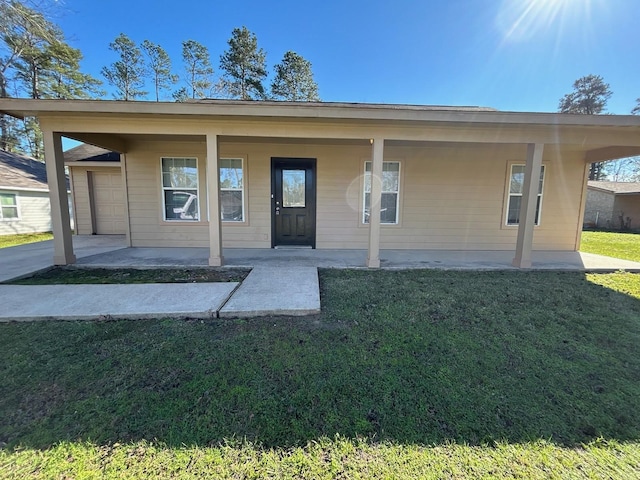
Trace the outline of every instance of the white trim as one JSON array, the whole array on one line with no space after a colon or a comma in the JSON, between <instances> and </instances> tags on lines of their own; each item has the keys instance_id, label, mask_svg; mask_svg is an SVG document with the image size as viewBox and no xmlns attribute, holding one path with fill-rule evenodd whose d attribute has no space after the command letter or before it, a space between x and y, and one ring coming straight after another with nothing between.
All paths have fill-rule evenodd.
<instances>
[{"instance_id":1,"label":"white trim","mask_svg":"<svg viewBox=\"0 0 640 480\"><path fill-rule=\"evenodd\" d=\"M400 160L385 160L383 163L383 173L385 164L390 164L394 163L398 164L398 175L397 184L398 186L397 191L381 191L381 195L388 194L396 194L395 221L393 222L381 222L381 225L399 225L400 221L400 203L401 181L401 172L402 168ZM363 185L362 194L362 206L361 225L368 225L369 223L365 221L365 217L366 193L371 193L366 191L366 179L368 174L372 173L367 171L367 164L370 164L373 169L371 160L365 160L364 165Z\"/></svg>"},{"instance_id":2,"label":"white trim","mask_svg":"<svg viewBox=\"0 0 640 480\"><path fill-rule=\"evenodd\" d=\"M165 222L176 223L174 222L191 223L196 223L201 222L200 188L199 163L197 157L164 156L160 157L160 180L162 208L162 220ZM163 169L163 159L172 159L195 160L196 166L196 188L166 187L164 186ZM167 219L166 216L165 191L185 191L187 190L196 190L197 212L197 219Z\"/></svg>"},{"instance_id":3,"label":"white trim","mask_svg":"<svg viewBox=\"0 0 640 480\"><path fill-rule=\"evenodd\" d=\"M517 162L509 163L507 171L506 198L504 221L504 226L509 227L518 227L519 223L509 223L509 213L510 201L512 196L518 196L522 198L523 193L511 193L511 181L513 173L513 167L517 166L525 168L527 165ZM537 202L539 198L539 210L537 210L537 222L534 224L536 227L541 225L545 184L547 175L547 169L545 164L541 164L542 182L542 189L537 195ZM539 186L539 179L536 185Z\"/></svg>"},{"instance_id":4,"label":"white trim","mask_svg":"<svg viewBox=\"0 0 640 480\"><path fill-rule=\"evenodd\" d=\"M41 189L22 187L18 187L4 186L0 185L0 190L14 191L41 192L48 193L50 189ZM68 192L70 191L69 189Z\"/></svg>"},{"instance_id":5,"label":"white trim","mask_svg":"<svg viewBox=\"0 0 640 480\"><path fill-rule=\"evenodd\" d=\"M246 158L242 156L225 156L223 157L219 157L218 162L218 175L220 194L224 191L240 191L242 200L242 220L225 220L222 216L222 199L221 197L220 212L220 218L222 222L236 225L247 223L246 204ZM242 184L242 188L240 189L233 188L231 189L222 187L220 183L221 177L220 171L221 169L221 163L226 160L241 160Z\"/></svg>"}]
</instances>

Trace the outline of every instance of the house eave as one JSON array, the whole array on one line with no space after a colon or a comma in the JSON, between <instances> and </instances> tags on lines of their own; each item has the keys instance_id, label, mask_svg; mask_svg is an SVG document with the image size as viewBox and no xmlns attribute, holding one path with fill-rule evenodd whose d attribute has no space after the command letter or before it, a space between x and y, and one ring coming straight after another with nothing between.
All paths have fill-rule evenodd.
<instances>
[{"instance_id":1,"label":"house eave","mask_svg":"<svg viewBox=\"0 0 640 480\"><path fill-rule=\"evenodd\" d=\"M292 119L375 121L442 122L442 123L531 125L640 127L640 117L631 115L578 115L572 114L500 111L481 107L460 107L321 102L294 102L219 100L206 100L180 103L166 102L99 100L40 100L12 99L0 99L0 112L20 118L43 115L50 116L80 114L102 116L114 115L212 117Z\"/></svg>"}]
</instances>

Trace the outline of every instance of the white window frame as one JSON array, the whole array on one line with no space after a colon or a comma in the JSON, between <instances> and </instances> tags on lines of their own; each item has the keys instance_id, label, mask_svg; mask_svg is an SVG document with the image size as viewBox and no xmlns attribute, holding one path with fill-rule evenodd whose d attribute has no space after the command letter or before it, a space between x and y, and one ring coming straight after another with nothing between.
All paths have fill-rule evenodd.
<instances>
[{"instance_id":1,"label":"white window frame","mask_svg":"<svg viewBox=\"0 0 640 480\"><path fill-rule=\"evenodd\" d=\"M383 161L383 170L385 164L398 164L398 174L397 191L388 191L382 190L381 195L388 193L396 194L396 202L395 211L396 213L394 222L381 222L381 225L399 225L400 209L401 174L401 162L397 160L393 160L389 161ZM369 224L366 218L366 194L371 192L367 190L367 177L372 175L372 161L368 160L364 162L364 169L362 203L362 224L367 225ZM370 171L367 171L367 166L370 165ZM371 182L369 182L369 186L371 186Z\"/></svg>"},{"instance_id":2,"label":"white window frame","mask_svg":"<svg viewBox=\"0 0 640 480\"><path fill-rule=\"evenodd\" d=\"M505 225L508 227L517 227L520 222L509 222L509 217L510 205L512 197L522 197L524 193L511 193L511 183L513 175L513 167L519 167L526 168L526 165L521 163L513 163L509 165L508 172L506 192L507 196L505 214ZM542 185L537 194L537 204L539 204L539 209L537 209L537 220L534 225L538 227L541 223L544 191L547 173L545 164L541 165ZM537 188L539 185L539 179L536 183ZM524 184L523 189L524 191Z\"/></svg>"},{"instance_id":3,"label":"white window frame","mask_svg":"<svg viewBox=\"0 0 640 480\"><path fill-rule=\"evenodd\" d=\"M9 222L15 221L19 221L21 217L20 215L19 200L19 196L15 193L4 192L0 192L0 196L13 197L15 205L8 206L4 206L0 205L0 221ZM16 217L5 218L2 212L2 208L15 208L16 213Z\"/></svg>"},{"instance_id":4,"label":"white window frame","mask_svg":"<svg viewBox=\"0 0 640 480\"><path fill-rule=\"evenodd\" d=\"M197 157L177 156L164 156L160 158L160 180L162 203L162 215L163 221L172 223L176 222L197 223L202 221L200 204L201 206L200 187L200 174L199 161ZM166 218L166 202L165 191L177 191L194 190L194 188L174 187L164 187L163 166L163 161L166 159L174 159L195 160L196 166L196 182L197 212L197 219L176 219Z\"/></svg>"},{"instance_id":5,"label":"white window frame","mask_svg":"<svg viewBox=\"0 0 640 480\"><path fill-rule=\"evenodd\" d=\"M221 167L219 165L218 179L220 192L225 191L240 191L242 200L242 220L226 220L222 218L223 214L222 209L222 198L220 202L220 217L222 222L236 224L244 223L247 221L245 193L246 187L246 177L245 158L238 156L227 156L219 158L219 164L224 160L240 160L241 164L242 178L242 188L223 188L221 185L221 178L220 171Z\"/></svg>"}]
</instances>

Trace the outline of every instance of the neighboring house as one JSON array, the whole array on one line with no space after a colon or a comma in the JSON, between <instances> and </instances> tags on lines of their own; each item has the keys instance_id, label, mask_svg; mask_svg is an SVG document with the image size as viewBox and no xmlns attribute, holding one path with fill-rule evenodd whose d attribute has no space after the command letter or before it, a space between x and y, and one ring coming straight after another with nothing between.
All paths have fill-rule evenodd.
<instances>
[{"instance_id":1,"label":"neighboring house","mask_svg":"<svg viewBox=\"0 0 640 480\"><path fill-rule=\"evenodd\" d=\"M50 202L45 163L26 156L0 150L0 235L46 232L52 230Z\"/></svg>"},{"instance_id":2,"label":"neighboring house","mask_svg":"<svg viewBox=\"0 0 640 480\"><path fill-rule=\"evenodd\" d=\"M65 165L69 168L73 207L77 234L126 234L126 223L125 204L120 161L120 154L93 145L83 144L64 152Z\"/></svg>"},{"instance_id":3,"label":"neighboring house","mask_svg":"<svg viewBox=\"0 0 640 480\"><path fill-rule=\"evenodd\" d=\"M110 160L112 192L122 187L125 235L132 247L208 247L210 266L223 264L224 248L269 248L291 246L325 249L366 249L368 267L380 266L380 249L511 250L517 267L530 267L532 250L574 251L579 248L587 189L586 175L590 163L640 154L640 116L500 112L489 108L219 100L206 100L180 103L68 100L0 99L0 111L18 117L37 116L43 131L46 159L55 177L50 179L55 224L65 225L64 208L59 208L65 161L72 167L77 210L90 203L88 194L81 200L80 172L85 171L85 184L104 166L99 160L85 163L62 156L61 136L120 153L118 181L116 160ZM59 227L54 263L63 264L75 262L68 229Z\"/></svg>"},{"instance_id":4,"label":"neighboring house","mask_svg":"<svg viewBox=\"0 0 640 480\"><path fill-rule=\"evenodd\" d=\"M584 221L584 226L590 228L603 228L623 230L640 230L640 182L620 182L598 181L589 181Z\"/></svg>"}]
</instances>

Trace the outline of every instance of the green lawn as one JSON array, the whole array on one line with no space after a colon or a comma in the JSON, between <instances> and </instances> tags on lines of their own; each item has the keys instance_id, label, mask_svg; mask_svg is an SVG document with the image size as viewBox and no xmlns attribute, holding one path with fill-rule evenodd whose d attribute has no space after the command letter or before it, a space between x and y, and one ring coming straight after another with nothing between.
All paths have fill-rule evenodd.
<instances>
[{"instance_id":1,"label":"green lawn","mask_svg":"<svg viewBox=\"0 0 640 480\"><path fill-rule=\"evenodd\" d=\"M0 248L10 247L23 244L32 243L48 240L52 240L53 236L51 232L47 232L43 233L24 234L6 235L0 235Z\"/></svg>"},{"instance_id":2,"label":"green lawn","mask_svg":"<svg viewBox=\"0 0 640 480\"><path fill-rule=\"evenodd\" d=\"M640 276L631 274L585 274L561 272L496 272L321 270L322 314L313 317L196 321L171 320L0 324L0 445L0 478L109 478L197 476L231 478L640 478Z\"/></svg>"},{"instance_id":3,"label":"green lawn","mask_svg":"<svg viewBox=\"0 0 640 480\"><path fill-rule=\"evenodd\" d=\"M622 233L591 231L584 231L582 235L580 251L584 252L598 254L618 258L640 262L640 234L634 233Z\"/></svg>"}]
</instances>

